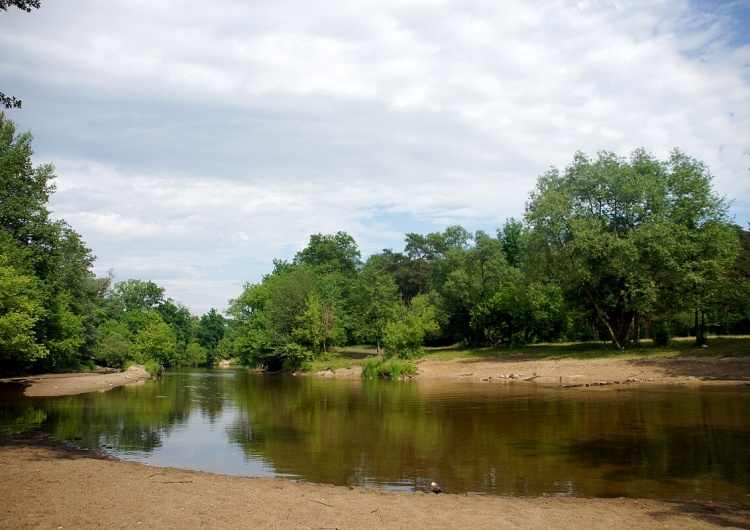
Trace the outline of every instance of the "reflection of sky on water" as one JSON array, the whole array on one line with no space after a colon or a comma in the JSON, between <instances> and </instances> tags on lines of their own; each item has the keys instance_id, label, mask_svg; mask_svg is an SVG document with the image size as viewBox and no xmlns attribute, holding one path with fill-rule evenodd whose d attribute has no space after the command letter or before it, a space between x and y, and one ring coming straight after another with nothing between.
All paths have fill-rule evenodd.
<instances>
[{"instance_id":1,"label":"reflection of sky on water","mask_svg":"<svg viewBox=\"0 0 750 530\"><path fill-rule=\"evenodd\" d=\"M162 445L150 452L109 450L110 453L121 458L159 467L175 467L222 474L248 476L277 476L272 465L267 465L261 457L248 457L239 445L227 443L226 434L227 428L238 420L239 412L236 407L227 407L210 422L205 415L194 410L185 423L162 435Z\"/></svg>"}]
</instances>

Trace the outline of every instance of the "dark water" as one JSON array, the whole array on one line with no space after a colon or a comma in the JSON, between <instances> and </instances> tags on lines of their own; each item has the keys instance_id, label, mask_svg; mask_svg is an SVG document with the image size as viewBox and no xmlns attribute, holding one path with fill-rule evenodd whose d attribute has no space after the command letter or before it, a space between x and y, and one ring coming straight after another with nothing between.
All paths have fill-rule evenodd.
<instances>
[{"instance_id":1,"label":"dark water","mask_svg":"<svg viewBox=\"0 0 750 530\"><path fill-rule=\"evenodd\" d=\"M49 432L57 439L83 438L75 443L88 447L112 446L112 454L146 463L239 475L288 477L300 481L411 490L426 489L431 480L439 481L445 492L524 496L554 495L717 500L747 502L750 498L750 387L683 388L679 387L632 387L577 389L544 388L529 384L477 384L343 380L306 377L254 375L241 370L191 371L170 373L165 380L98 393L54 398L28 398L7 391L0 395L0 427L16 432L34 427Z\"/></svg>"}]
</instances>

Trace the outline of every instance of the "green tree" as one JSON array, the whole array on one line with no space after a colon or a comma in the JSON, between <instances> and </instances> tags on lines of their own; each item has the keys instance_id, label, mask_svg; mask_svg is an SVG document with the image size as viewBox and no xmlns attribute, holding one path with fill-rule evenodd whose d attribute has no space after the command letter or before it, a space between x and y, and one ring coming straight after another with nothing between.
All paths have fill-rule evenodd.
<instances>
[{"instance_id":1,"label":"green tree","mask_svg":"<svg viewBox=\"0 0 750 530\"><path fill-rule=\"evenodd\" d=\"M152 311L147 313L148 317L144 327L136 334L134 342L134 348L135 358L141 363L151 360L155 361L164 366L176 366L180 364L180 360L176 346L176 337L172 328L166 323L161 318L157 313Z\"/></svg>"},{"instance_id":2,"label":"green tree","mask_svg":"<svg viewBox=\"0 0 750 530\"><path fill-rule=\"evenodd\" d=\"M124 323L113 319L108 319L100 324L97 331L99 337L94 350L95 358L100 362L108 366L119 367L124 366L127 362L135 360L134 355L134 348L133 335Z\"/></svg>"},{"instance_id":3,"label":"green tree","mask_svg":"<svg viewBox=\"0 0 750 530\"><path fill-rule=\"evenodd\" d=\"M358 319L356 330L356 335L366 341L370 341L376 345L377 354L381 354L381 343L387 325L396 320L401 303L399 297L398 288L392 277L384 270L375 264L367 262L364 267L356 282L353 302Z\"/></svg>"},{"instance_id":4,"label":"green tree","mask_svg":"<svg viewBox=\"0 0 750 530\"><path fill-rule=\"evenodd\" d=\"M323 268L330 271L337 271L347 275L354 275L361 266L361 255L355 240L345 232L340 231L333 235L316 234L311 236L307 247L295 255L294 264L304 264L309 266Z\"/></svg>"},{"instance_id":5,"label":"green tree","mask_svg":"<svg viewBox=\"0 0 750 530\"><path fill-rule=\"evenodd\" d=\"M313 288L314 273L309 267L302 265L282 269L279 273L266 276L260 284L248 284L239 298L231 300L227 313L235 319L236 326L234 344L234 350L241 362L251 367L262 366L271 371L278 371L284 369L292 370L308 359L310 352L306 352L295 340L294 331L299 324L298 318L303 314L307 306L307 300Z\"/></svg>"},{"instance_id":6,"label":"green tree","mask_svg":"<svg viewBox=\"0 0 750 530\"><path fill-rule=\"evenodd\" d=\"M396 357L404 359L413 359L421 356L423 352L423 346L426 336L437 333L439 329L436 310L428 295L416 295L408 305L404 305L400 310L397 319L387 323L383 335L383 342L386 358Z\"/></svg>"},{"instance_id":7,"label":"green tree","mask_svg":"<svg viewBox=\"0 0 750 530\"><path fill-rule=\"evenodd\" d=\"M615 346L620 349L636 337L640 318L671 306L698 309L710 299L711 287L734 256L735 250L730 237L723 237L729 227L726 218L727 203L712 191L710 174L704 165L675 150L667 161L660 161L642 150L636 150L628 161L611 153L601 151L595 161L578 152L563 174L554 168L540 177L526 209L526 218L535 251L544 257L550 274L570 293L582 292Z\"/></svg>"},{"instance_id":8,"label":"green tree","mask_svg":"<svg viewBox=\"0 0 750 530\"><path fill-rule=\"evenodd\" d=\"M44 356L48 353L45 347L37 343L36 336L34 329L42 309L40 302L36 298L35 282L33 277L21 275L12 267L4 264L5 259L0 254L0 360L8 371L18 371L26 367L28 363Z\"/></svg>"},{"instance_id":9,"label":"green tree","mask_svg":"<svg viewBox=\"0 0 750 530\"><path fill-rule=\"evenodd\" d=\"M227 333L227 323L225 318L212 307L207 314L201 315L196 332L196 342L206 350L206 360L208 364L212 364L221 357L218 351L218 345L225 337Z\"/></svg>"},{"instance_id":10,"label":"green tree","mask_svg":"<svg viewBox=\"0 0 750 530\"><path fill-rule=\"evenodd\" d=\"M6 261L19 275L35 278L36 299L41 305L34 326L35 341L50 355L38 356L35 368L48 370L58 366L76 364L86 345L86 336L91 334L92 326L87 323L95 316L93 297L97 296L91 269L94 258L83 243L79 235L62 220L51 221L47 204L53 190L54 168L50 165L34 166L31 160L33 153L31 146L32 136L28 133L16 134L15 124L0 113L0 250Z\"/></svg>"}]
</instances>

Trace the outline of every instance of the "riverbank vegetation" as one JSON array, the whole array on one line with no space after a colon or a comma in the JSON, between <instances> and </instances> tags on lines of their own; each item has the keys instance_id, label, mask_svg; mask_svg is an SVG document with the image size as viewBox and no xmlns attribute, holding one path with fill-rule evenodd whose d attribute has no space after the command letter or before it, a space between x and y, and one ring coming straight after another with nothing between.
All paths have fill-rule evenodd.
<instances>
[{"instance_id":1,"label":"riverbank vegetation","mask_svg":"<svg viewBox=\"0 0 750 530\"><path fill-rule=\"evenodd\" d=\"M50 216L47 203L54 190L54 167L32 164L31 134L17 133L13 122L0 115L0 372L54 371L90 363L119 367L133 362L167 366L213 364L226 357L273 372L313 368L347 361L340 356L354 345L370 344L379 369L389 361L412 362L424 355L453 355L452 351L488 356L517 352L572 351L577 355L604 349L608 355L655 344L667 351L686 343L674 337L691 337L692 353L706 344L709 334L750 334L750 233L727 217L728 202L713 191L708 167L675 149L667 160L659 160L641 149L626 158L605 151L592 158L578 152L569 166L542 174L528 200L524 220L509 219L493 233L453 226L428 234L405 233L403 250L386 249L363 259L355 239L345 232L311 235L308 245L289 260L274 260L271 271L257 283L247 283L223 314L213 309L198 318L179 302L165 297L165 290L154 282L134 279L115 282L112 274L100 279L93 274L94 255L71 226ZM461 350L438 349L459 343Z\"/></svg>"}]
</instances>

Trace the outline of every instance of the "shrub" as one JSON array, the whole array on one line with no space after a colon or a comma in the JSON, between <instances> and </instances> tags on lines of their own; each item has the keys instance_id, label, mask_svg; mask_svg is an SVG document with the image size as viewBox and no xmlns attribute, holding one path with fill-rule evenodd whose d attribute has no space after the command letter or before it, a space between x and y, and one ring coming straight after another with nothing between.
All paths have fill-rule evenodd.
<instances>
[{"instance_id":1,"label":"shrub","mask_svg":"<svg viewBox=\"0 0 750 530\"><path fill-rule=\"evenodd\" d=\"M410 363L393 359L387 360L367 359L362 366L362 378L374 378L374 377L395 379L404 376L412 376L416 374L417 370L416 366Z\"/></svg>"}]
</instances>

